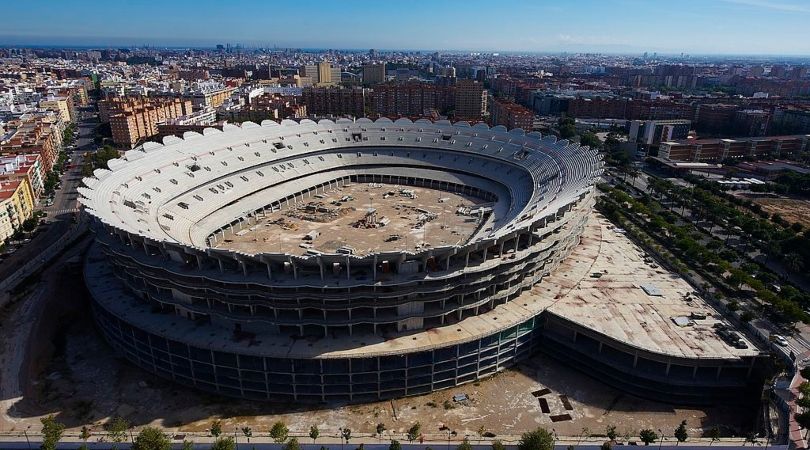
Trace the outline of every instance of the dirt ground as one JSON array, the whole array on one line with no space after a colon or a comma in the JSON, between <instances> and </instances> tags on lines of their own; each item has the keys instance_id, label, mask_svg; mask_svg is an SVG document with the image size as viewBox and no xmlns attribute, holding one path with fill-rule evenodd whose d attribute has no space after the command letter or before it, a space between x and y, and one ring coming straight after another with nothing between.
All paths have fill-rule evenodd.
<instances>
[{"instance_id":1,"label":"dirt ground","mask_svg":"<svg viewBox=\"0 0 810 450\"><path fill-rule=\"evenodd\" d=\"M740 434L750 427L756 411L727 406L704 408L678 408L626 395L542 355L538 355L528 363L480 382L427 395L361 405L313 405L264 404L216 397L157 378L117 358L95 330L88 314L79 314L54 340L61 343L50 362L33 384L32 394L17 402L13 410L15 423L3 423L0 431L17 431L29 425L38 428L39 417L52 412L75 433L85 423L100 432L103 422L119 414L136 426L151 424L170 428L175 433L205 433L214 418L221 418L225 431L250 426L255 433L266 432L275 420L284 420L294 434L307 435L310 425L318 425L323 437L336 436L340 427L350 427L355 437L372 436L378 423L385 423L390 438L404 432L415 422L420 421L426 441L446 439L449 432L454 431L458 440L468 434L473 440L481 426L507 441L536 426L552 428L561 436L579 436L586 427L590 435L604 433L606 425L616 425L620 435L636 435L641 428L674 429L681 420L687 420L691 435L697 437L705 430L718 425L726 435ZM538 400L531 393L544 388L551 391L542 397L548 402L550 413L543 413ZM572 421L552 423L550 415L570 413ZM471 399L464 404L453 403L452 395L466 393ZM566 412L560 395L567 395L573 409Z\"/></svg>"},{"instance_id":2,"label":"dirt ground","mask_svg":"<svg viewBox=\"0 0 810 450\"><path fill-rule=\"evenodd\" d=\"M806 200L801 200L782 198L751 198L752 201L760 205L764 210L770 214L778 214L787 221L792 223L796 222L800 223L806 228L810 228L810 201Z\"/></svg>"},{"instance_id":3,"label":"dirt ground","mask_svg":"<svg viewBox=\"0 0 810 450\"><path fill-rule=\"evenodd\" d=\"M253 226L227 233L219 243L218 248L228 248L249 253L276 251L302 255L309 249L332 253L342 246L350 246L359 254L402 249L417 250L424 247L459 244L468 240L478 226L478 217L459 213L460 208L469 208L483 202L477 198L429 188L372 183L357 183L334 189L326 194L318 194L297 205L272 212ZM369 208L374 208L377 222L391 221L382 226L369 228L356 225L367 216ZM311 241L303 238L313 230L321 233Z\"/></svg>"}]
</instances>

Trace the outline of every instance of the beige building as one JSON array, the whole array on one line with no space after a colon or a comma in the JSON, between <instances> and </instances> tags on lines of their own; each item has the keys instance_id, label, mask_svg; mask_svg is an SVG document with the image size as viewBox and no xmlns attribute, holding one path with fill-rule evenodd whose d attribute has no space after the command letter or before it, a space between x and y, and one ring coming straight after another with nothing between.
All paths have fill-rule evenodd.
<instances>
[{"instance_id":1,"label":"beige building","mask_svg":"<svg viewBox=\"0 0 810 450\"><path fill-rule=\"evenodd\" d=\"M10 237L22 224L26 220L33 214L34 205L31 187L29 183L26 179L16 181L0 183L0 242L4 241Z\"/></svg>"},{"instance_id":2,"label":"beige building","mask_svg":"<svg viewBox=\"0 0 810 450\"><path fill-rule=\"evenodd\" d=\"M69 100L67 97L49 97L40 101L39 108L50 110L56 112L64 123L68 123L73 122Z\"/></svg>"},{"instance_id":3,"label":"beige building","mask_svg":"<svg viewBox=\"0 0 810 450\"><path fill-rule=\"evenodd\" d=\"M182 100L178 98L143 98L137 97L132 98L105 100L99 103L105 103L105 108L109 114L109 118L114 144L121 146L131 148L140 142L159 133L158 123L168 120L192 114L192 100Z\"/></svg>"}]
</instances>

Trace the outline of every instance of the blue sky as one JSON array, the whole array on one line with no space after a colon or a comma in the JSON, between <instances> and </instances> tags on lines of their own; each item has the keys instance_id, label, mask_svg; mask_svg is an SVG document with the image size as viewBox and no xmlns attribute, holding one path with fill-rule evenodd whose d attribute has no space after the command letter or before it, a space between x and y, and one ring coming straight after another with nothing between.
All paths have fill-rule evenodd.
<instances>
[{"instance_id":1,"label":"blue sky","mask_svg":"<svg viewBox=\"0 0 810 450\"><path fill-rule=\"evenodd\" d=\"M773 54L810 55L810 0L506 0L333 0L329 1L285 0L173 0L163 1L129 0L4 0L0 12L5 16L0 27L0 45L43 44L70 45L131 45L212 46L218 43L305 48L351 48L557 52L562 51L585 51L627 53L649 52L704 54Z\"/></svg>"}]
</instances>

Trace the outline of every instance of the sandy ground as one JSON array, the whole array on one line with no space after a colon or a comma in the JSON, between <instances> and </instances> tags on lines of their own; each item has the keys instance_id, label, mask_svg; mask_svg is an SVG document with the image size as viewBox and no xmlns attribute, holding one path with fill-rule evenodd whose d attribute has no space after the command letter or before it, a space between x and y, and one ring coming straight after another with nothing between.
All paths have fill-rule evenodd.
<instances>
[{"instance_id":1,"label":"sandy ground","mask_svg":"<svg viewBox=\"0 0 810 450\"><path fill-rule=\"evenodd\" d=\"M762 206L763 209L770 214L778 214L787 221L792 223L796 222L800 223L806 228L810 228L810 201L806 200L799 200L783 198L751 198L752 201Z\"/></svg>"},{"instance_id":2,"label":"sandy ground","mask_svg":"<svg viewBox=\"0 0 810 450\"><path fill-rule=\"evenodd\" d=\"M222 418L224 430L250 426L257 432L266 432L275 420L282 420L290 426L292 432L306 435L310 425L316 424L324 437L336 435L340 427L350 427L355 436L370 436L378 423L384 423L395 437L419 420L426 440L446 439L445 426L460 438L467 434L474 437L481 426L506 440L513 439L522 432L540 426L555 429L560 436L577 436L586 428L593 434L604 433L606 425L616 425L620 434L636 435L641 428L674 429L681 420L687 420L693 437L717 425L728 434L739 434L750 426L756 411L741 411L738 407L678 408L626 395L542 355L538 355L528 363L480 382L428 395L362 405L322 405L307 407L299 405L267 404L220 398L179 386L155 377L117 358L95 330L88 314L79 314L55 340L65 344L57 347L52 359L32 384L31 394L14 400L14 407L0 425L0 431L19 431L29 425L39 429L39 417L52 412L75 433L85 423L95 430L101 430L103 422L116 415L125 416L135 427L151 424L169 428L178 433L205 432L214 418ZM544 388L552 391L544 396L550 406L550 413L543 413L532 392ZM453 403L450 397L457 393L465 393L472 399L465 405ZM549 415L571 413L572 421L552 423ZM560 394L569 396L573 410L565 412Z\"/></svg>"},{"instance_id":3,"label":"sandy ground","mask_svg":"<svg viewBox=\"0 0 810 450\"><path fill-rule=\"evenodd\" d=\"M329 193L311 197L296 207L286 207L271 213L257 224L227 233L217 246L254 254L263 251L279 251L294 254L304 254L307 250L299 245L311 245L313 249L324 252L332 252L345 245L352 247L357 254L404 249L414 250L427 246L455 245L467 241L478 226L478 217L457 214L458 209L482 203L480 199L440 190L387 184L364 184L358 183L335 189ZM378 224L384 218L390 220L389 224L375 228L365 228L354 225L366 216L369 207L375 209ZM303 219L304 213L327 217L327 214L305 210L307 205L315 206L334 211L336 215L323 222ZM321 234L311 241L302 238L311 231L317 231ZM419 220L427 212L436 215L428 221ZM402 193L403 189L415 193L415 198L410 198ZM342 200L350 196L352 200Z\"/></svg>"}]
</instances>

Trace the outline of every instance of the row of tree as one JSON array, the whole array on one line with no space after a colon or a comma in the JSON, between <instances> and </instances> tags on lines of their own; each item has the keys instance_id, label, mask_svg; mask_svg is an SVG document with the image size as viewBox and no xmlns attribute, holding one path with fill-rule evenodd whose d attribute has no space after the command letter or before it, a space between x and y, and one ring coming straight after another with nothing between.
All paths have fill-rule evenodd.
<instances>
[{"instance_id":1,"label":"row of tree","mask_svg":"<svg viewBox=\"0 0 810 450\"><path fill-rule=\"evenodd\" d=\"M723 250L723 243L710 236L705 236L692 225L680 223L679 218L648 195L636 199L619 189L601 185L599 186L607 195L601 197L597 207L610 219L619 226L623 226L623 216L633 220L651 236L657 236L658 241L666 243L668 249L678 254L691 265L697 268L713 281L719 287L724 288L729 295L736 295L742 286L749 286L761 301L770 305L781 314L785 320L793 322L809 320L802 307L810 300L806 294L794 288L777 290L771 285L764 282L766 273L772 279L777 278L765 268L753 263L738 265L739 255L733 250ZM687 268L680 266L678 261L669 261L672 265L682 272Z\"/></svg>"},{"instance_id":2,"label":"row of tree","mask_svg":"<svg viewBox=\"0 0 810 450\"><path fill-rule=\"evenodd\" d=\"M132 450L171 450L171 439L157 427L145 427L138 432L137 436L132 437ZM553 450L556 437L543 427L523 433L518 443L518 450ZM64 433L65 426L51 415L41 419L43 440L41 450L55 450ZM289 430L285 422L277 421L268 431L275 443L284 444L283 450L300 450L300 445L296 437L289 437ZM126 439L130 426L126 420L120 417L115 417L105 427L114 450ZM211 450L236 450L236 441L234 437L223 436L222 423L218 420L212 423L209 432L216 438ZM659 435L651 429L642 429L638 436L646 445L658 441ZM609 450L618 437L616 426L607 426L605 435L610 440L603 445L603 450ZM685 419L672 433L678 442L685 442L688 438ZM417 422L407 430L407 439L412 442L421 437L421 424ZM82 427L81 438L85 442L79 449L87 450L86 442L90 437L90 430L86 427ZM321 434L316 424L310 427L309 437L315 442ZM457 446L456 450L473 450L470 442L466 438ZM351 430L347 428L340 428L342 439L347 444L351 436ZM248 442L253 435L251 427L243 427L241 430ZM389 450L401 450L401 444L396 440L390 440ZM492 444L492 450L504 450L503 444L496 439ZM719 429L713 428L709 433L713 441L719 439ZM381 423L376 426L376 433L381 436L385 429L385 425ZM184 441L183 450L193 449L193 442ZM479 435L484 436L484 427L480 428ZM362 442L357 449L363 450ZM583 435L587 433L587 429L583 429Z\"/></svg>"}]
</instances>

